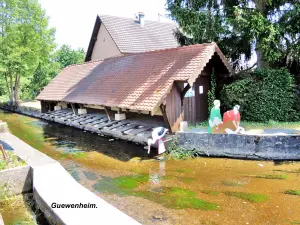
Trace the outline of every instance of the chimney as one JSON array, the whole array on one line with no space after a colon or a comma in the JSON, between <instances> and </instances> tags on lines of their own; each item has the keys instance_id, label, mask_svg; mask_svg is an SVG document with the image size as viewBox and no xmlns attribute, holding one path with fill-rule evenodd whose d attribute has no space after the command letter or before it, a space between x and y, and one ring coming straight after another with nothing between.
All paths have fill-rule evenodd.
<instances>
[{"instance_id":1,"label":"chimney","mask_svg":"<svg viewBox=\"0 0 300 225\"><path fill-rule=\"evenodd\" d=\"M145 17L144 19L145 15L143 12L139 12L138 14L138 18L140 26L143 27L144 27L145 21Z\"/></svg>"}]
</instances>

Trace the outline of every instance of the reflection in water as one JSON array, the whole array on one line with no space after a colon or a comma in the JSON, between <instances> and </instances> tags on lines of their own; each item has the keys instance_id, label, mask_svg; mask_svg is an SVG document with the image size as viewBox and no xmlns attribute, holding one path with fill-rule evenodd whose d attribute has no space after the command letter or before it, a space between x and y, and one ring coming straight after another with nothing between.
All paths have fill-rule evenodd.
<instances>
[{"instance_id":1,"label":"reflection in water","mask_svg":"<svg viewBox=\"0 0 300 225\"><path fill-rule=\"evenodd\" d=\"M154 171L156 172L151 171L151 168L149 171L149 182L155 184L159 184L164 178L165 177L165 173L166 161L162 160L160 160L158 164L159 168L158 172Z\"/></svg>"},{"instance_id":2,"label":"reflection in water","mask_svg":"<svg viewBox=\"0 0 300 225\"><path fill-rule=\"evenodd\" d=\"M50 143L59 147L65 148L65 151L69 151L73 149L82 149L86 152L92 151L96 151L106 155L117 159L123 161L127 161L134 157L139 157L143 159L147 159L148 155L146 150L144 150L143 146L136 145L122 141L109 142L108 138L102 137L96 134L87 133L81 130L55 123L35 121L31 123L38 127L42 127L43 131L43 135L44 139L49 141Z\"/></svg>"},{"instance_id":3,"label":"reflection in water","mask_svg":"<svg viewBox=\"0 0 300 225\"><path fill-rule=\"evenodd\" d=\"M143 224L267 224L300 224L300 196L296 195L300 189L300 163L283 163L259 161L251 161L205 158L171 161L161 161L149 159L143 147L120 141L110 142L105 138L76 129L53 123L46 122L10 113L5 114L0 112L0 119L7 121L11 132L32 146L59 161L77 181L107 201L123 211ZM138 157L144 160L129 160Z\"/></svg>"}]
</instances>

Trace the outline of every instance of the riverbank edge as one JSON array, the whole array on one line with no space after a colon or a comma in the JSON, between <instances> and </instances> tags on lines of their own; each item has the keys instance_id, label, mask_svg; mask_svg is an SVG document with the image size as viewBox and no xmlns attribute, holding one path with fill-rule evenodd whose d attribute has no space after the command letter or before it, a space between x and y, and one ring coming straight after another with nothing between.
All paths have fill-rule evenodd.
<instances>
[{"instance_id":1,"label":"riverbank edge","mask_svg":"<svg viewBox=\"0 0 300 225\"><path fill-rule=\"evenodd\" d=\"M136 144L143 145L147 145L148 137L141 136L125 135L124 135L120 132L113 131L107 130L92 131L88 129L85 130L77 126L73 126L72 123L68 125L64 124L66 123L61 123L57 121L53 121L42 118L42 113L37 109L30 107L20 107L16 109L12 109L2 104L2 106L0 103L0 109L5 110L10 112L28 116L39 119L64 125L64 126L68 126L73 127L80 130L88 131L92 133L96 133L100 135L113 138L117 140L121 139L120 140L132 142Z\"/></svg>"},{"instance_id":2,"label":"riverbank edge","mask_svg":"<svg viewBox=\"0 0 300 225\"><path fill-rule=\"evenodd\" d=\"M198 133L185 131L177 133L178 145L186 151L192 151L200 156L230 158L240 159L261 160L289 161L300 161L300 135L272 136L250 135L226 135L218 134L214 135L203 133Z\"/></svg>"},{"instance_id":3,"label":"riverbank edge","mask_svg":"<svg viewBox=\"0 0 300 225\"><path fill-rule=\"evenodd\" d=\"M94 224L96 221L102 224L139 224L139 223L93 193L74 180L68 172L56 161L28 145L24 142L13 135L9 133L0 133L0 138L12 147L17 155L27 163L32 168L33 174L33 185L34 200L51 224L64 224L71 225ZM54 203L65 204L83 204L88 203L95 204L97 208L53 208L50 206Z\"/></svg>"}]
</instances>

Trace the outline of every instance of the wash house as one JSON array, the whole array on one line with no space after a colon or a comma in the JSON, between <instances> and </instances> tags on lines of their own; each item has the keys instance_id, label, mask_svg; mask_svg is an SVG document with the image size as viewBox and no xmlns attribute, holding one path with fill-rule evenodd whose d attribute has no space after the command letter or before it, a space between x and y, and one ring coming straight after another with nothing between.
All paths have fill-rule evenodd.
<instances>
[{"instance_id":1,"label":"wash house","mask_svg":"<svg viewBox=\"0 0 300 225\"><path fill-rule=\"evenodd\" d=\"M105 112L109 116L116 120L133 119L143 120L148 123L159 122L173 132L178 131L181 120L193 123L205 121L208 117L208 92L210 88L210 77L213 71L216 78L217 87L221 86L224 81L230 74L230 67L225 57L215 43L208 43L167 49L127 55L89 62L79 65L68 66L44 88L37 98L41 103L43 112L51 111L59 105L63 108L73 108L74 112L78 109L84 113L99 111Z\"/></svg>"}]
</instances>

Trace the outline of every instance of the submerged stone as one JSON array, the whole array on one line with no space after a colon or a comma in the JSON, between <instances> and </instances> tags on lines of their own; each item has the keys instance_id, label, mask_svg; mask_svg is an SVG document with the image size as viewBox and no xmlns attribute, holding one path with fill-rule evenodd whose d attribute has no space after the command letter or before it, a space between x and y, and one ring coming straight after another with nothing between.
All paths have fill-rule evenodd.
<instances>
[{"instance_id":1,"label":"submerged stone","mask_svg":"<svg viewBox=\"0 0 300 225\"><path fill-rule=\"evenodd\" d=\"M228 186L240 186L244 185L240 182L232 180L226 180L222 182L223 185Z\"/></svg>"},{"instance_id":2,"label":"submerged stone","mask_svg":"<svg viewBox=\"0 0 300 225\"><path fill-rule=\"evenodd\" d=\"M98 178L98 177L95 173L88 171L84 171L83 173L87 178L89 180L97 180Z\"/></svg>"},{"instance_id":3,"label":"submerged stone","mask_svg":"<svg viewBox=\"0 0 300 225\"><path fill-rule=\"evenodd\" d=\"M203 190L202 193L208 194L214 196L216 196L220 194L220 192L209 190Z\"/></svg>"}]
</instances>

